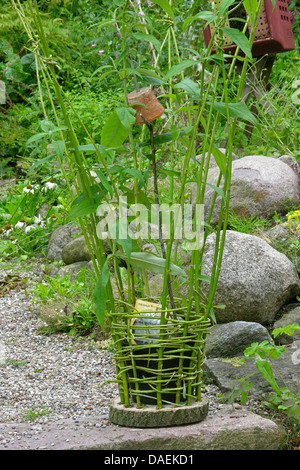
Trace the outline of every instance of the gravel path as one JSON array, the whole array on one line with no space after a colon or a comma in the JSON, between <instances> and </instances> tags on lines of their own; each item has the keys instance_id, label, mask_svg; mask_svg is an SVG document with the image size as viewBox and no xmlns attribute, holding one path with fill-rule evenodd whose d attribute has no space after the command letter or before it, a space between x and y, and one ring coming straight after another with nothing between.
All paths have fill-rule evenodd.
<instances>
[{"instance_id":1,"label":"gravel path","mask_svg":"<svg viewBox=\"0 0 300 470\"><path fill-rule=\"evenodd\" d=\"M79 426L88 426L89 420L97 418L97 427L113 426L108 419L109 408L114 397L118 395L117 385L107 381L114 380L115 370L112 354L90 337L79 338L64 334L45 336L38 333L39 328L46 325L35 312L34 302L23 289L16 289L0 297L0 450L14 448L15 442L26 438L28 444L28 436L34 438L54 422L66 429L70 420ZM215 395L218 390L215 386L208 386L205 391L210 401L209 413L215 413L222 408ZM8 272L0 268L0 282Z\"/></svg>"},{"instance_id":2,"label":"gravel path","mask_svg":"<svg viewBox=\"0 0 300 470\"><path fill-rule=\"evenodd\" d=\"M75 338L65 334L46 336L38 335L36 329L45 324L31 310L32 304L23 293L14 293L1 299L0 320L0 337L2 357L0 372L0 422L23 419L25 414L31 411L37 413L48 410L52 410L43 417L42 421L72 416L82 416L87 410L98 409L106 413L111 400L117 393L116 385L104 383L114 378L114 367L111 355L108 351L97 348L97 344L90 338Z\"/></svg>"},{"instance_id":3,"label":"gravel path","mask_svg":"<svg viewBox=\"0 0 300 470\"><path fill-rule=\"evenodd\" d=\"M39 328L46 325L35 312L34 304L28 295L22 290L17 289L0 297L0 449L7 447L14 440L14 436L5 434L3 423L32 423L33 429L41 429L48 423L70 418L77 419L87 418L96 414L99 418L99 426L107 426L109 406L112 400L118 393L116 384L106 382L114 379L115 369L111 353L100 347L91 337L77 338L64 334L45 336L37 333ZM0 281L7 272L0 270Z\"/></svg>"}]
</instances>

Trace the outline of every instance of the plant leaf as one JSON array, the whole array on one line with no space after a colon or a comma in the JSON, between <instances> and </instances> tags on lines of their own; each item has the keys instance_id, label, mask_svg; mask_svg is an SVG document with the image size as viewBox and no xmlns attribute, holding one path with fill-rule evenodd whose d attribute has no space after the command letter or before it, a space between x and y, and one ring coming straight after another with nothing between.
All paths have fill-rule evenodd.
<instances>
[{"instance_id":1,"label":"plant leaf","mask_svg":"<svg viewBox=\"0 0 300 470\"><path fill-rule=\"evenodd\" d=\"M195 15L186 19L183 24L183 32L185 32L186 27L192 22L196 20L202 20L206 22L206 26L210 23L214 21L216 18L216 16L210 11L202 11Z\"/></svg>"},{"instance_id":2,"label":"plant leaf","mask_svg":"<svg viewBox=\"0 0 300 470\"><path fill-rule=\"evenodd\" d=\"M103 189L99 183L97 183L90 186L91 197L90 195L90 197L99 202L99 205L101 203L104 197L103 190ZM82 192L72 201L71 207L74 207L83 201L86 200L85 194L86 193Z\"/></svg>"},{"instance_id":3,"label":"plant leaf","mask_svg":"<svg viewBox=\"0 0 300 470\"><path fill-rule=\"evenodd\" d=\"M174 19L175 16L173 11L168 1L166 0L152 0L152 3L154 3L158 5L167 13L170 18Z\"/></svg>"},{"instance_id":4,"label":"plant leaf","mask_svg":"<svg viewBox=\"0 0 300 470\"><path fill-rule=\"evenodd\" d=\"M106 307L107 296L106 289L109 279L109 271L107 259L103 266L97 283L95 289L93 293L93 299L94 311L97 319L101 327L104 328L105 313Z\"/></svg>"},{"instance_id":5,"label":"plant leaf","mask_svg":"<svg viewBox=\"0 0 300 470\"><path fill-rule=\"evenodd\" d=\"M73 221L74 220L80 217L83 217L92 213L96 212L97 209L99 205L99 200L96 200L92 198L88 198L90 199L85 199L79 202L79 204L74 205L71 209L67 218L67 222Z\"/></svg>"},{"instance_id":6,"label":"plant leaf","mask_svg":"<svg viewBox=\"0 0 300 470\"><path fill-rule=\"evenodd\" d=\"M234 0L222 0L220 4L217 9L217 14L218 18L222 17L222 16L227 9L236 1Z\"/></svg>"},{"instance_id":7,"label":"plant leaf","mask_svg":"<svg viewBox=\"0 0 300 470\"><path fill-rule=\"evenodd\" d=\"M39 133L32 136L26 141L26 146L31 143L41 139L45 137L47 135L49 135L47 133L43 132L44 133Z\"/></svg>"},{"instance_id":8,"label":"plant leaf","mask_svg":"<svg viewBox=\"0 0 300 470\"><path fill-rule=\"evenodd\" d=\"M106 149L101 145L99 144L86 144L82 145L78 145L77 148L78 151L94 152L96 151L96 147L100 152L105 152ZM70 150L73 150L73 148L70 148Z\"/></svg>"},{"instance_id":9,"label":"plant leaf","mask_svg":"<svg viewBox=\"0 0 300 470\"><path fill-rule=\"evenodd\" d=\"M111 184L108 181L104 174L99 170L95 170L96 173L101 182L105 189L110 195L112 198L113 194L113 188Z\"/></svg>"},{"instance_id":10,"label":"plant leaf","mask_svg":"<svg viewBox=\"0 0 300 470\"><path fill-rule=\"evenodd\" d=\"M243 5L250 20L251 25L254 26L255 19L258 6L258 1L256 0L243 0Z\"/></svg>"},{"instance_id":11,"label":"plant leaf","mask_svg":"<svg viewBox=\"0 0 300 470\"><path fill-rule=\"evenodd\" d=\"M229 115L232 117L236 118L240 118L251 122L255 125L258 125L259 123L255 116L253 115L245 103L241 102L237 103L228 103ZM226 109L226 105L225 103L215 102L214 105L214 109L224 115L227 116Z\"/></svg>"},{"instance_id":12,"label":"plant leaf","mask_svg":"<svg viewBox=\"0 0 300 470\"><path fill-rule=\"evenodd\" d=\"M286 334L290 336L297 330L300 330L300 326L296 323L292 323L294 324L287 325L283 327L274 329L272 332L272 337L273 335L275 339L279 334Z\"/></svg>"},{"instance_id":13,"label":"plant leaf","mask_svg":"<svg viewBox=\"0 0 300 470\"><path fill-rule=\"evenodd\" d=\"M154 138L154 143L155 145L159 145L165 143L178 139L178 138L188 134L192 129L192 127L188 127L180 129L176 129L172 131L157 135ZM151 144L150 140L147 140L140 145L143 146L147 146Z\"/></svg>"},{"instance_id":14,"label":"plant leaf","mask_svg":"<svg viewBox=\"0 0 300 470\"><path fill-rule=\"evenodd\" d=\"M199 275L198 278L200 281L210 282L211 280L211 278L207 276L203 275Z\"/></svg>"},{"instance_id":15,"label":"plant leaf","mask_svg":"<svg viewBox=\"0 0 300 470\"><path fill-rule=\"evenodd\" d=\"M121 246L122 246L125 252L128 262L130 262L131 255L133 248L132 238L130 236L128 232L128 219L125 217L120 217L113 225L117 226L113 228L113 234L115 229L116 237L116 242Z\"/></svg>"},{"instance_id":16,"label":"plant leaf","mask_svg":"<svg viewBox=\"0 0 300 470\"><path fill-rule=\"evenodd\" d=\"M122 145L128 135L128 129L122 124L116 111L113 111L107 120L103 128L101 135L101 144L105 147L109 148L114 147L118 147Z\"/></svg>"},{"instance_id":17,"label":"plant leaf","mask_svg":"<svg viewBox=\"0 0 300 470\"><path fill-rule=\"evenodd\" d=\"M138 269L145 269L150 271L156 274L164 274L165 267L166 263L165 259L158 257L148 252L134 252L131 254L130 263ZM174 275L187 276L184 270L176 265L170 262L170 274Z\"/></svg>"},{"instance_id":18,"label":"plant leaf","mask_svg":"<svg viewBox=\"0 0 300 470\"><path fill-rule=\"evenodd\" d=\"M212 147L212 153L218 166L220 169L224 177L225 177L226 173L226 158L225 154L215 147Z\"/></svg>"},{"instance_id":19,"label":"plant leaf","mask_svg":"<svg viewBox=\"0 0 300 470\"><path fill-rule=\"evenodd\" d=\"M127 204L128 202L129 206L134 205L137 201L137 204L143 204L149 210L151 210L151 201L148 197L144 191L138 191L135 195L134 191L130 191L126 193L123 195L127 197Z\"/></svg>"},{"instance_id":20,"label":"plant leaf","mask_svg":"<svg viewBox=\"0 0 300 470\"><path fill-rule=\"evenodd\" d=\"M116 112L120 121L125 128L129 130L130 130L132 126L135 122L136 120L135 115L136 111L132 108L122 107L124 108L120 108L116 109Z\"/></svg>"},{"instance_id":21,"label":"plant leaf","mask_svg":"<svg viewBox=\"0 0 300 470\"><path fill-rule=\"evenodd\" d=\"M39 123L41 128L45 133L49 133L50 131L54 131L55 129L55 125L50 121L46 119L39 121Z\"/></svg>"},{"instance_id":22,"label":"plant leaf","mask_svg":"<svg viewBox=\"0 0 300 470\"><path fill-rule=\"evenodd\" d=\"M51 143L56 153L61 160L62 160L64 154L65 146L64 141L60 140L56 141L52 141Z\"/></svg>"},{"instance_id":23,"label":"plant leaf","mask_svg":"<svg viewBox=\"0 0 300 470\"><path fill-rule=\"evenodd\" d=\"M141 171L134 168L125 168L122 172L122 174L127 175L131 177L136 178L139 182L140 188L144 187L146 182Z\"/></svg>"},{"instance_id":24,"label":"plant leaf","mask_svg":"<svg viewBox=\"0 0 300 470\"><path fill-rule=\"evenodd\" d=\"M187 68L193 66L191 65L196 65L197 62L196 61L191 59L187 59L178 64L175 65L169 69L169 70L166 74L163 80L165 82L175 75L176 75L179 73L180 73Z\"/></svg>"},{"instance_id":25,"label":"plant leaf","mask_svg":"<svg viewBox=\"0 0 300 470\"><path fill-rule=\"evenodd\" d=\"M52 160L56 159L56 154L54 153L50 155L48 155L48 156L38 160L29 168L28 173L29 174L36 168L41 165L42 165L47 162Z\"/></svg>"},{"instance_id":26,"label":"plant leaf","mask_svg":"<svg viewBox=\"0 0 300 470\"><path fill-rule=\"evenodd\" d=\"M248 38L240 31L234 28L223 27L219 29L221 29L227 37L228 37L244 52L246 56L252 59L252 55L250 46Z\"/></svg>"},{"instance_id":27,"label":"plant leaf","mask_svg":"<svg viewBox=\"0 0 300 470\"><path fill-rule=\"evenodd\" d=\"M144 41L152 43L157 51L158 52L160 52L161 48L161 44L158 39L154 36L150 34L146 34L141 32L137 32L132 34L135 39L140 40L144 40Z\"/></svg>"},{"instance_id":28,"label":"plant leaf","mask_svg":"<svg viewBox=\"0 0 300 470\"><path fill-rule=\"evenodd\" d=\"M142 68L138 68L136 69L139 74L143 76L147 76L155 78L160 80L161 78L160 74L159 76L160 71L153 68L149 67L149 69Z\"/></svg>"},{"instance_id":29,"label":"plant leaf","mask_svg":"<svg viewBox=\"0 0 300 470\"><path fill-rule=\"evenodd\" d=\"M223 199L225 202L225 195L223 189L214 185L210 183L206 183L206 185L210 186L213 190L219 194Z\"/></svg>"},{"instance_id":30,"label":"plant leaf","mask_svg":"<svg viewBox=\"0 0 300 470\"><path fill-rule=\"evenodd\" d=\"M179 84L174 85L174 88L181 88L189 94L193 96L194 98L199 99L200 95L200 89L199 85L192 80L188 78L185 78L185 79L178 83Z\"/></svg>"},{"instance_id":31,"label":"plant leaf","mask_svg":"<svg viewBox=\"0 0 300 470\"><path fill-rule=\"evenodd\" d=\"M255 363L257 368L260 373L276 392L277 394L281 396L281 391L274 377L271 365L268 361L259 357L255 357Z\"/></svg>"},{"instance_id":32,"label":"plant leaf","mask_svg":"<svg viewBox=\"0 0 300 470\"><path fill-rule=\"evenodd\" d=\"M101 70L109 68L110 70L105 72L105 74L109 73L110 71L110 73L115 71L116 70L112 67L114 66L108 65L104 65L106 66L102 66L98 68L92 73L91 77L93 77L95 75Z\"/></svg>"}]
</instances>

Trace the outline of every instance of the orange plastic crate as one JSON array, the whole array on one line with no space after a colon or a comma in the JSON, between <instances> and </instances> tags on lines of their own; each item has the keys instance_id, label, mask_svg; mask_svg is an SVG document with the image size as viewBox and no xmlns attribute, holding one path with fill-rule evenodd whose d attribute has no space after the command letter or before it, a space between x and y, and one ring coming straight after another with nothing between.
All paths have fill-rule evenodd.
<instances>
[{"instance_id":1,"label":"orange plastic crate","mask_svg":"<svg viewBox=\"0 0 300 470\"><path fill-rule=\"evenodd\" d=\"M276 0L276 4L274 10L271 0L264 0L252 50L253 57L262 56L266 54L275 53L293 50L295 46L287 0ZM229 16L226 26L242 30L244 26L244 23L233 19L236 18L242 18L246 19L246 12L242 6L239 9L234 11L232 20ZM226 53L232 54L237 47L229 38L225 38L223 49ZM210 43L212 26L208 25L204 30L204 38L206 46ZM248 37L250 33L250 28L248 28Z\"/></svg>"}]
</instances>

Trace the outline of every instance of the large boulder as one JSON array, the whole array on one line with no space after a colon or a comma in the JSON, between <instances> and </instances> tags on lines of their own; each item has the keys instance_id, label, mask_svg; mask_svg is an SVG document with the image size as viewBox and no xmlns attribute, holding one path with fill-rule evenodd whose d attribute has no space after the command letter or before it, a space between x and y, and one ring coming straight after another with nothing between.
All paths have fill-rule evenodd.
<instances>
[{"instance_id":1,"label":"large boulder","mask_svg":"<svg viewBox=\"0 0 300 470\"><path fill-rule=\"evenodd\" d=\"M66 265L68 265L79 262L86 261L91 261L91 255L83 235L81 235L73 239L63 247L61 254L62 259Z\"/></svg>"},{"instance_id":2,"label":"large boulder","mask_svg":"<svg viewBox=\"0 0 300 470\"><path fill-rule=\"evenodd\" d=\"M211 154L210 153L209 166L209 167L213 167L217 166L217 164L213 155ZM199 162L201 162L202 156L202 154L199 154L195 156L195 159ZM234 153L232 153L232 161L238 159L237 155ZM204 158L204 159L205 164L209 155L209 152L206 152ZM226 153L226 149L224 148L219 148L219 152L220 151L224 154Z\"/></svg>"},{"instance_id":3,"label":"large boulder","mask_svg":"<svg viewBox=\"0 0 300 470\"><path fill-rule=\"evenodd\" d=\"M279 328L284 328L290 325L297 324L300 328L300 306L293 309L287 313L283 315L280 319L275 322L273 326L274 329ZM276 336L276 341L283 345L290 344L297 340L300 341L300 330L295 330L294 332L290 331L291 334L287 333L283 333Z\"/></svg>"},{"instance_id":4,"label":"large boulder","mask_svg":"<svg viewBox=\"0 0 300 470\"><path fill-rule=\"evenodd\" d=\"M300 281L295 266L286 256L273 248L266 242L260 238L255 236L228 230L226 233L224 249L220 274L214 300L215 305L225 305L225 309L214 309L217 323L226 323L234 321L244 321L255 322L265 325L272 323L280 307L300 293ZM204 254L202 274L210 276L213 263L216 237L214 233L207 237ZM209 282L203 282L202 287L204 294L208 294Z\"/></svg>"},{"instance_id":5,"label":"large boulder","mask_svg":"<svg viewBox=\"0 0 300 470\"><path fill-rule=\"evenodd\" d=\"M298 178L298 182L300 186L300 166L296 159L293 156L289 155L284 155L279 158L279 160L280 160L290 166L290 167L296 174Z\"/></svg>"},{"instance_id":6,"label":"large boulder","mask_svg":"<svg viewBox=\"0 0 300 470\"><path fill-rule=\"evenodd\" d=\"M61 278L65 278L64 277L69 275L71 281L76 281L78 278L83 267L84 269L84 267L89 270L92 269L87 261L81 261L70 264L66 265L59 269L58 274Z\"/></svg>"},{"instance_id":7,"label":"large boulder","mask_svg":"<svg viewBox=\"0 0 300 470\"><path fill-rule=\"evenodd\" d=\"M287 226L283 223L276 225L270 229L262 232L258 235L266 241L270 243L270 244L278 242L284 244L286 244L292 236L293 235L289 227Z\"/></svg>"},{"instance_id":8,"label":"large boulder","mask_svg":"<svg viewBox=\"0 0 300 470\"><path fill-rule=\"evenodd\" d=\"M283 161L272 157L260 156L247 156L232 162L232 171L230 201L230 209L237 215L243 217L250 218L259 216L268 217L272 216L277 211L286 211L288 207L294 204L298 204L300 200L298 177L291 167ZM204 203L205 208L205 213L204 217L207 218L215 191L211 186L207 186ZM216 187L219 176L219 167L214 167L209 169L208 174L208 182ZM212 225L217 224L221 201L221 197L218 195L211 220ZM194 205L196 196L197 186L195 185L191 194L192 202Z\"/></svg>"},{"instance_id":9,"label":"large boulder","mask_svg":"<svg viewBox=\"0 0 300 470\"><path fill-rule=\"evenodd\" d=\"M71 224L67 224L58 227L54 230L50 236L47 249L47 258L51 261L60 261L62 258L61 254L64 247L66 245L72 240L74 236L78 235L81 231L81 229Z\"/></svg>"},{"instance_id":10,"label":"large boulder","mask_svg":"<svg viewBox=\"0 0 300 470\"><path fill-rule=\"evenodd\" d=\"M207 335L205 353L207 358L220 357L234 357L240 355L242 355L245 349L255 342L261 342L267 340L269 343L273 341L267 329L260 324L255 322L237 321L233 322L215 325L209 330L209 334Z\"/></svg>"},{"instance_id":11,"label":"large boulder","mask_svg":"<svg viewBox=\"0 0 300 470\"><path fill-rule=\"evenodd\" d=\"M223 393L231 392L233 389L237 390L241 390L241 380L248 378L248 381L253 384L253 388L250 390L249 395L259 396L264 397L273 391L272 387L260 373L257 368L253 358L247 358L243 365L239 361L243 357L243 354L233 358L215 358L207 359L203 365L203 369L208 375L213 383L218 386ZM298 395L299 388L299 379L300 345L300 341L295 341L292 346L285 348L280 357L270 361L274 377L279 387L287 387Z\"/></svg>"}]
</instances>

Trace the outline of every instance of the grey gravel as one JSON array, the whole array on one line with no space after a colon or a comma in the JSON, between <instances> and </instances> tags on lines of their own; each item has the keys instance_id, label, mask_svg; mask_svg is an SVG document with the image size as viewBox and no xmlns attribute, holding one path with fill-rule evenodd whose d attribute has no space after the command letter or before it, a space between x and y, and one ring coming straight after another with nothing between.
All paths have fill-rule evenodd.
<instances>
[{"instance_id":1,"label":"grey gravel","mask_svg":"<svg viewBox=\"0 0 300 470\"><path fill-rule=\"evenodd\" d=\"M15 289L0 298L0 448L9 449L18 441L29 438L33 440L45 429L47 424L58 422L62 429L66 429L67 423L70 418L81 427L88 426L88 418L97 417L97 427L113 426L108 419L109 409L114 397L118 396L117 384L111 382L115 377L115 368L112 353L91 337L75 337L68 334L54 334L50 336L41 335L37 329L47 324L37 315L32 298L26 291ZM209 401L209 414L214 414L223 408L216 395L220 391L213 385L206 385L204 392ZM4 277L0 267L0 281ZM22 426L26 423L27 427L21 432Z\"/></svg>"},{"instance_id":2,"label":"grey gravel","mask_svg":"<svg viewBox=\"0 0 300 470\"><path fill-rule=\"evenodd\" d=\"M22 291L8 295L0 299L0 362L0 423L11 421L23 421L30 411L37 415L46 413L35 421L41 423L62 418L82 416L92 410L106 414L112 400L117 394L116 384L106 382L114 379L115 370L112 355L106 350L100 348L94 340L88 337L84 338L76 338L66 334L44 336L37 333L37 329L45 324L32 310L32 303Z\"/></svg>"},{"instance_id":3,"label":"grey gravel","mask_svg":"<svg viewBox=\"0 0 300 470\"><path fill-rule=\"evenodd\" d=\"M29 412L33 412L37 415L46 412L44 416L37 417L34 423L42 423L63 418L80 417L90 414L93 409L98 414L107 415L113 398L118 395L117 384L107 382L115 379L115 368L112 355L109 351L102 349L96 341L89 337L79 338L64 334L45 336L37 333L37 329L46 324L34 312L32 301L22 292L14 292L10 294L0 298L0 423L14 421L19 422L25 419ZM212 399L214 389L211 385L210 390Z\"/></svg>"}]
</instances>

